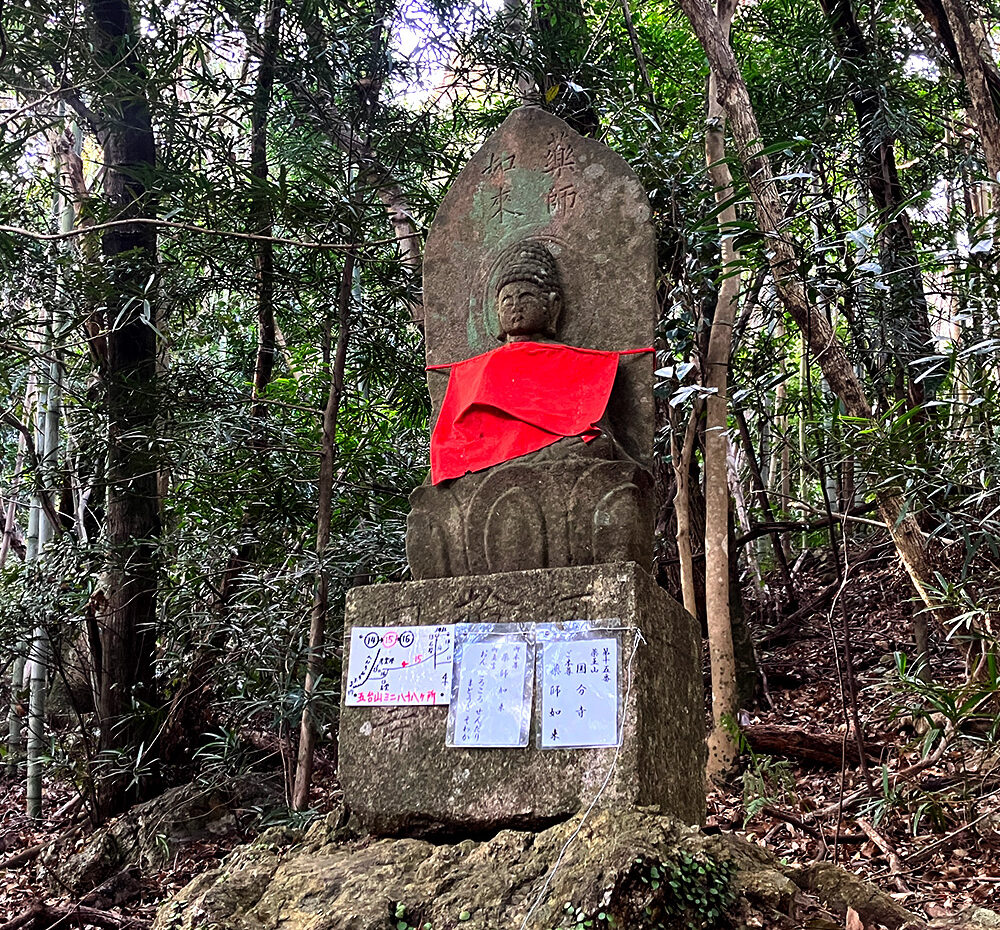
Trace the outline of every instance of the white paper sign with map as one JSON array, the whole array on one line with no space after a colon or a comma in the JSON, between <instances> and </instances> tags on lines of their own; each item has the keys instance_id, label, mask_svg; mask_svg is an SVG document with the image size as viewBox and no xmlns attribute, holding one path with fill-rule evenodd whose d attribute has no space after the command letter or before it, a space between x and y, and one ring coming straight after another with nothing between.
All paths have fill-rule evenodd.
<instances>
[{"instance_id":1,"label":"white paper sign with map","mask_svg":"<svg viewBox=\"0 0 1000 930\"><path fill-rule=\"evenodd\" d=\"M530 628L516 624L456 624L455 641L455 672L445 743L451 747L474 748L525 747L529 738L534 658L534 639Z\"/></svg>"},{"instance_id":2,"label":"white paper sign with map","mask_svg":"<svg viewBox=\"0 0 1000 930\"><path fill-rule=\"evenodd\" d=\"M450 699L454 650L453 625L433 626L379 627L354 627L351 636L345 704L349 706L448 704Z\"/></svg>"},{"instance_id":3,"label":"white paper sign with map","mask_svg":"<svg viewBox=\"0 0 1000 930\"><path fill-rule=\"evenodd\" d=\"M537 744L542 748L583 748L616 746L619 738L619 639L615 636L598 632L544 631L539 629L541 656L539 674L540 706Z\"/></svg>"}]
</instances>

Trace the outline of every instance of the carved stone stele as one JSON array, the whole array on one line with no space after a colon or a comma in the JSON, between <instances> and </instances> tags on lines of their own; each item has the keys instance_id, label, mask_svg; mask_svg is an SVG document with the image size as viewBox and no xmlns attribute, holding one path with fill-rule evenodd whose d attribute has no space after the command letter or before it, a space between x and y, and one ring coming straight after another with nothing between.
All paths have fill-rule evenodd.
<instances>
[{"instance_id":1,"label":"carved stone stele","mask_svg":"<svg viewBox=\"0 0 1000 930\"><path fill-rule=\"evenodd\" d=\"M445 747L448 707L391 704L341 707L338 774L347 806L375 833L441 837L492 834L506 828L541 828L599 804L618 810L653 804L691 823L704 819L704 704L698 623L656 585L649 572L653 536L650 467L654 434L651 353L612 355L652 346L654 332L654 238L649 205L638 179L622 159L539 109L517 109L466 166L444 200L427 239L424 274L427 365L462 366L460 403L452 394L433 453L441 481L414 490L406 546L414 581L351 589L346 600L344 686L346 694L353 627L594 621L619 631L623 639L619 746L543 749L533 739L523 748ZM427 372L435 424L440 416L450 374L447 368ZM532 726L540 726L540 695L533 694Z\"/></svg>"},{"instance_id":2,"label":"carved stone stele","mask_svg":"<svg viewBox=\"0 0 1000 930\"><path fill-rule=\"evenodd\" d=\"M468 163L442 203L428 237L424 267L424 302L428 366L446 365L490 351L506 340L553 341L576 347L614 351L650 347L653 341L655 244L649 205L641 184L626 162L601 143L580 136L557 118L535 107L516 110ZM563 439L542 451L437 485L426 483L412 494L406 550L414 579L627 561L650 565L653 529L650 466L653 432L652 363L650 354L622 356L598 441ZM498 297L503 284L520 280L537 285L537 302L551 301L553 313L537 330L502 323ZM448 369L427 372L435 423L448 385Z\"/></svg>"}]
</instances>

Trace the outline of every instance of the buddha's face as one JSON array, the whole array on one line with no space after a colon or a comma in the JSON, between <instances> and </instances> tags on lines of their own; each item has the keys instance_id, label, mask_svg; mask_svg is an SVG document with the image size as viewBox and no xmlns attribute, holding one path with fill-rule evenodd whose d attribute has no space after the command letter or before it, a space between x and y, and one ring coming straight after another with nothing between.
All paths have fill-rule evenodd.
<instances>
[{"instance_id":1,"label":"buddha's face","mask_svg":"<svg viewBox=\"0 0 1000 930\"><path fill-rule=\"evenodd\" d=\"M557 292L547 292L537 285L527 281L515 281L503 286L498 293L498 313L501 333L507 340L537 336L554 336L560 308L560 298Z\"/></svg>"}]
</instances>

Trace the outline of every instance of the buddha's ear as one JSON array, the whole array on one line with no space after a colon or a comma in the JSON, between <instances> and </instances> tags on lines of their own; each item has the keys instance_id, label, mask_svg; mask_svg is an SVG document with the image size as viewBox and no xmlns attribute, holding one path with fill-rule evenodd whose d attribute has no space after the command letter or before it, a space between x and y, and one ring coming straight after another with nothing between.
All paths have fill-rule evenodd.
<instances>
[{"instance_id":1,"label":"buddha's ear","mask_svg":"<svg viewBox=\"0 0 1000 930\"><path fill-rule=\"evenodd\" d=\"M562 308L561 294L557 291L550 291L547 296L547 300L549 309L549 317L548 336L555 337Z\"/></svg>"}]
</instances>

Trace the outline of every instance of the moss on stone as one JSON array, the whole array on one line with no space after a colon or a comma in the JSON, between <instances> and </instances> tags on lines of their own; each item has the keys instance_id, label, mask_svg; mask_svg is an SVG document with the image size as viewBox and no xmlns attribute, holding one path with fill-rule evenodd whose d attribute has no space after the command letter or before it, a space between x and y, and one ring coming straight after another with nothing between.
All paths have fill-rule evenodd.
<instances>
[{"instance_id":1,"label":"moss on stone","mask_svg":"<svg viewBox=\"0 0 1000 930\"><path fill-rule=\"evenodd\" d=\"M720 930L751 925L793 929L838 914L841 923L849 905L867 922L899 929L932 927L877 888L830 864L801 869L784 865L766 850L734 836L705 834L653 809L595 811L584 823L577 817L538 833L505 830L488 840L438 844L418 839L343 838L344 824L338 815L311 827L300 846L271 849L252 847L234 851L221 868L195 880L160 910L153 930L266 930L401 930L470 930L520 930L530 912L525 930L609 930ZM967 920L950 926L977 930L987 924Z\"/></svg>"}]
</instances>

